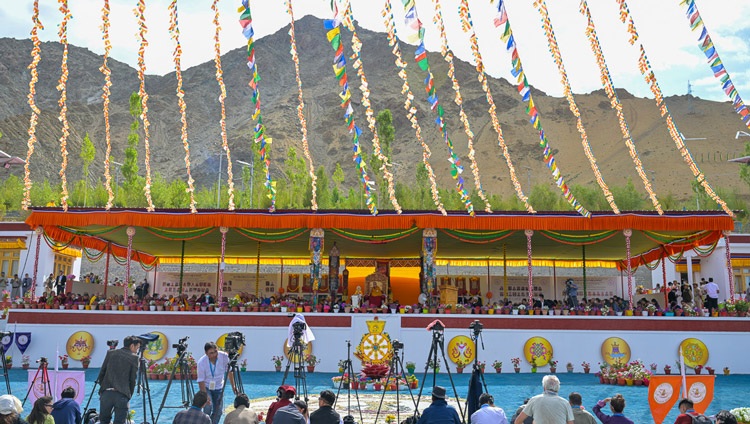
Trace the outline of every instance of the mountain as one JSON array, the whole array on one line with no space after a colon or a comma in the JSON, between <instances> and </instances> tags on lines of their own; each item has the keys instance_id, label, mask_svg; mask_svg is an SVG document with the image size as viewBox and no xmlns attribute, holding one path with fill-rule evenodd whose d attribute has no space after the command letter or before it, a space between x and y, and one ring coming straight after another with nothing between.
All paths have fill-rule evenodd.
<instances>
[{"instance_id":1,"label":"mountain","mask_svg":"<svg viewBox=\"0 0 750 424\"><path fill-rule=\"evenodd\" d=\"M331 66L333 53L326 39L322 21L308 15L296 23L311 153L315 167L324 166L330 175L338 161L346 174L345 186L358 185L351 156L351 139L344 126L337 85ZM696 160L712 185L748 198L750 190L738 177L737 165L725 160L742 154L742 143L734 138L737 131L745 129L728 102L711 102L684 95L665 99ZM263 115L268 135L274 139L270 154L273 177L285 181L281 171L286 150L292 145L301 150L300 130L296 115L297 95L293 64L289 56L288 27L256 41L256 56L260 68ZM652 99L634 97L623 90L617 90L643 164L658 196L672 194L678 199L690 199L692 174L677 150ZM392 112L397 135L392 150L396 181L414 182L414 164L421 156L421 149L404 114L400 80L385 35L359 28L358 34L363 43L363 60L376 113L388 107ZM81 175L79 152L84 132L88 132L98 151L91 175L103 175L104 143L101 89L104 79L98 70L103 58L86 49L70 45L68 99L70 127L68 181L76 181ZM183 71L187 107L192 170L199 186L215 184L219 167L220 142L218 90L213 60ZM31 41L0 38L0 130L5 135L0 141L0 149L25 158L29 113L27 102ZM528 194L534 184L554 184L542 159L542 152L515 87L503 79L491 79L491 86L503 132L522 185ZM623 185L629 177L646 196L619 130L616 116L602 90L576 96L591 146L606 181L611 185ZM151 125L152 169L170 178L185 178L175 74L146 77ZM512 184L487 113L487 105L472 64L456 60L456 74L461 84L464 106L474 131L476 155L485 189L494 195L513 196ZM60 43L43 43L36 98L42 112L37 132L39 143L31 162L32 179L36 181L46 177L57 183L61 159L58 141L60 134L57 84L62 50ZM534 91L535 101L557 162L569 184L597 185L584 153L574 119L565 100ZM233 159L250 160L253 124L245 49L240 47L222 56L227 91L228 136ZM402 45L425 139L433 152L431 160L441 188L453 188L447 164L448 155L425 98L422 70L413 65L414 46ZM136 70L112 58L111 129L114 160L122 162L130 121L127 98L138 89ZM458 155L462 158L468 187L473 189L473 179L467 156L467 147L445 62L438 53L429 53L438 93L446 112L447 124ZM348 71L356 118L364 131L362 146L371 152L371 139L360 102L359 80L350 62ZM139 148L140 173L144 174L142 138ZM341 30L346 47L351 46L349 31ZM20 168L2 172L23 173Z\"/></svg>"}]
</instances>

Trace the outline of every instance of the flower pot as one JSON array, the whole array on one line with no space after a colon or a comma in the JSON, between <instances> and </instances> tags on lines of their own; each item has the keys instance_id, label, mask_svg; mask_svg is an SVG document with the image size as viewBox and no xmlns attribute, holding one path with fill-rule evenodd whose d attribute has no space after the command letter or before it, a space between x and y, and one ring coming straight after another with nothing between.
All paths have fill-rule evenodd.
<instances>
[{"instance_id":1,"label":"flower pot","mask_svg":"<svg viewBox=\"0 0 750 424\"><path fill-rule=\"evenodd\" d=\"M79 310L83 310L85 305L80 304L82 305L77 305L77 309Z\"/></svg>"},{"instance_id":2,"label":"flower pot","mask_svg":"<svg viewBox=\"0 0 750 424\"><path fill-rule=\"evenodd\" d=\"M494 315L496 313L495 309L488 309L487 312L490 315Z\"/></svg>"},{"instance_id":3,"label":"flower pot","mask_svg":"<svg viewBox=\"0 0 750 424\"><path fill-rule=\"evenodd\" d=\"M464 367L457 367L456 370L458 374L462 374L464 370Z\"/></svg>"},{"instance_id":4,"label":"flower pot","mask_svg":"<svg viewBox=\"0 0 750 424\"><path fill-rule=\"evenodd\" d=\"M517 368L514 368L515 373L520 373L520 368L516 367Z\"/></svg>"},{"instance_id":5,"label":"flower pot","mask_svg":"<svg viewBox=\"0 0 750 424\"><path fill-rule=\"evenodd\" d=\"M90 362L89 361L86 361L82 362L82 368L84 369L88 369L90 364Z\"/></svg>"},{"instance_id":6,"label":"flower pot","mask_svg":"<svg viewBox=\"0 0 750 424\"><path fill-rule=\"evenodd\" d=\"M502 368L500 367L496 367L498 368L495 368L496 373L500 373L502 372Z\"/></svg>"},{"instance_id":7,"label":"flower pot","mask_svg":"<svg viewBox=\"0 0 750 424\"><path fill-rule=\"evenodd\" d=\"M531 369L531 373L535 373L537 372L537 368L536 367L532 367Z\"/></svg>"},{"instance_id":8,"label":"flower pot","mask_svg":"<svg viewBox=\"0 0 750 424\"><path fill-rule=\"evenodd\" d=\"M312 373L315 371L315 366L309 366L308 364L307 368L307 372Z\"/></svg>"},{"instance_id":9,"label":"flower pot","mask_svg":"<svg viewBox=\"0 0 750 424\"><path fill-rule=\"evenodd\" d=\"M632 386L634 383L634 379L625 379L627 387L628 386Z\"/></svg>"},{"instance_id":10,"label":"flower pot","mask_svg":"<svg viewBox=\"0 0 750 424\"><path fill-rule=\"evenodd\" d=\"M574 369L573 367L567 367L567 371L568 373L572 373Z\"/></svg>"},{"instance_id":11,"label":"flower pot","mask_svg":"<svg viewBox=\"0 0 750 424\"><path fill-rule=\"evenodd\" d=\"M648 316L648 311L642 311L641 314L641 316Z\"/></svg>"},{"instance_id":12,"label":"flower pot","mask_svg":"<svg viewBox=\"0 0 750 424\"><path fill-rule=\"evenodd\" d=\"M149 308L150 311L155 311L156 309L156 305L150 305Z\"/></svg>"},{"instance_id":13,"label":"flower pot","mask_svg":"<svg viewBox=\"0 0 750 424\"><path fill-rule=\"evenodd\" d=\"M635 386L642 386L643 384L643 380L641 379L635 379L633 382Z\"/></svg>"},{"instance_id":14,"label":"flower pot","mask_svg":"<svg viewBox=\"0 0 750 424\"><path fill-rule=\"evenodd\" d=\"M247 368L245 367L241 367L240 370L242 372L246 372L247 370Z\"/></svg>"},{"instance_id":15,"label":"flower pot","mask_svg":"<svg viewBox=\"0 0 750 424\"><path fill-rule=\"evenodd\" d=\"M382 389L382 384L379 384L377 383L373 385L374 389L374 390L379 391Z\"/></svg>"},{"instance_id":16,"label":"flower pot","mask_svg":"<svg viewBox=\"0 0 750 424\"><path fill-rule=\"evenodd\" d=\"M63 363L61 364L63 369L68 369L69 365L68 363Z\"/></svg>"},{"instance_id":17,"label":"flower pot","mask_svg":"<svg viewBox=\"0 0 750 424\"><path fill-rule=\"evenodd\" d=\"M550 367L550 373L554 374L555 372L556 374L556 367ZM572 372L572 370L568 371L571 372Z\"/></svg>"},{"instance_id":18,"label":"flower pot","mask_svg":"<svg viewBox=\"0 0 750 424\"><path fill-rule=\"evenodd\" d=\"M702 370L702 368L694 368L694 373L697 375L701 374Z\"/></svg>"},{"instance_id":19,"label":"flower pot","mask_svg":"<svg viewBox=\"0 0 750 424\"><path fill-rule=\"evenodd\" d=\"M601 377L601 380L600 381L604 384L610 384L610 379L606 377Z\"/></svg>"},{"instance_id":20,"label":"flower pot","mask_svg":"<svg viewBox=\"0 0 750 424\"><path fill-rule=\"evenodd\" d=\"M27 370L30 368L30 364L22 364L22 369Z\"/></svg>"},{"instance_id":21,"label":"flower pot","mask_svg":"<svg viewBox=\"0 0 750 424\"><path fill-rule=\"evenodd\" d=\"M409 374L414 374L415 370L415 367L407 367L407 370Z\"/></svg>"},{"instance_id":22,"label":"flower pot","mask_svg":"<svg viewBox=\"0 0 750 424\"><path fill-rule=\"evenodd\" d=\"M671 370L667 370L665 369L664 371L665 375L669 375L671 374Z\"/></svg>"},{"instance_id":23,"label":"flower pot","mask_svg":"<svg viewBox=\"0 0 750 424\"><path fill-rule=\"evenodd\" d=\"M715 375L715 370L713 369L709 369L711 370L707 370L709 375Z\"/></svg>"},{"instance_id":24,"label":"flower pot","mask_svg":"<svg viewBox=\"0 0 750 424\"><path fill-rule=\"evenodd\" d=\"M589 374L590 372L590 368L586 367L588 368L584 368L584 372L585 374Z\"/></svg>"},{"instance_id":25,"label":"flower pot","mask_svg":"<svg viewBox=\"0 0 750 424\"><path fill-rule=\"evenodd\" d=\"M627 309L629 310L625 310L625 316L633 316L633 310Z\"/></svg>"},{"instance_id":26,"label":"flower pot","mask_svg":"<svg viewBox=\"0 0 750 424\"><path fill-rule=\"evenodd\" d=\"M275 366L275 368L276 372L280 372L282 367L280 366Z\"/></svg>"},{"instance_id":27,"label":"flower pot","mask_svg":"<svg viewBox=\"0 0 750 424\"><path fill-rule=\"evenodd\" d=\"M618 376L617 381L617 385L623 386L626 385L626 379L624 378L619 378ZM632 385L632 380L631 383Z\"/></svg>"},{"instance_id":28,"label":"flower pot","mask_svg":"<svg viewBox=\"0 0 750 424\"><path fill-rule=\"evenodd\" d=\"M282 313L286 313L287 311L287 307L285 306L281 306L283 307L280 307Z\"/></svg>"}]
</instances>

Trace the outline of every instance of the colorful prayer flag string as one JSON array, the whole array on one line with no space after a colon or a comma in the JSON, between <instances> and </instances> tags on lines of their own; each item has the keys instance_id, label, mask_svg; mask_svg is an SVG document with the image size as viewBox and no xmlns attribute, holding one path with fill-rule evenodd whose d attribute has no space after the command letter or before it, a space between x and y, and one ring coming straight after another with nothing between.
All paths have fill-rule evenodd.
<instances>
[{"instance_id":1,"label":"colorful prayer flag string","mask_svg":"<svg viewBox=\"0 0 750 424\"><path fill-rule=\"evenodd\" d=\"M395 19L392 10L390 0L386 0L381 14L384 19L388 40L391 47L392 54L396 57L395 63L399 70L398 75L403 81L401 93L405 95L404 109L406 110L406 115L415 131L416 137L422 148L422 162L427 171L430 184L430 188L433 201L437 209L444 215L448 215L440 199L434 172L429 161L431 154L429 147L425 142L422 136L422 130L416 115L417 109L413 103L414 97L413 92L411 91L406 70L407 64L402 58L399 42L395 26Z\"/></svg>"},{"instance_id":2,"label":"colorful prayer flag string","mask_svg":"<svg viewBox=\"0 0 750 424\"><path fill-rule=\"evenodd\" d=\"M541 123L541 117L534 103L529 84L525 74L514 38L503 0L498 0L497 9L497 14L493 22L496 27L505 26L500 38L506 43L506 49L511 53L512 63L511 72L518 82L517 90L527 104L526 112L530 117L529 121L538 132L540 140L539 145L543 150L544 161L551 173L553 179L567 201L578 213L585 217L590 217L590 212L580 204L572 193L563 176L558 166Z\"/></svg>"},{"instance_id":3,"label":"colorful prayer flag string","mask_svg":"<svg viewBox=\"0 0 750 424\"><path fill-rule=\"evenodd\" d=\"M441 40L441 54L443 58L448 64L448 75L451 79L452 83L452 87L455 92L454 102L459 108L459 118L463 125L464 131L467 137L468 156L470 160L470 167L474 177L475 187L478 195L485 202L485 212L492 213L490 204L482 187L479 168L475 158L474 139L474 135L471 129L470 123L463 107L463 100L460 89L459 83L455 75L455 68L453 60L453 54L450 50L444 23L441 7L439 0L434 0L435 10L433 21L438 27Z\"/></svg>"},{"instance_id":4,"label":"colorful prayer flag string","mask_svg":"<svg viewBox=\"0 0 750 424\"><path fill-rule=\"evenodd\" d=\"M606 63L596 32L595 26L588 7L586 0L581 0L579 11L587 18L588 23L585 31L600 70L602 85L610 101L610 106L616 111L621 131L630 154L632 160L655 209L661 215L663 211L644 169L631 135L628 125L623 112L623 108L615 91L613 81L608 69Z\"/></svg>"},{"instance_id":5,"label":"colorful prayer flag string","mask_svg":"<svg viewBox=\"0 0 750 424\"><path fill-rule=\"evenodd\" d=\"M36 104L35 99L36 92L35 87L38 80L38 72L37 67L41 59L41 42L38 36L38 32L44 28L39 18L39 0L34 0L32 19L33 25L31 32L32 47L31 54L32 60L28 67L30 71L31 77L29 84L29 93L27 97L28 104L32 112L28 132L27 152L26 161L24 167L24 198L22 204L23 209L27 210L31 205L30 191L33 184L30 177L30 161L34 151L34 145L37 141L36 134L36 127L39 119L40 111Z\"/></svg>"},{"instance_id":6,"label":"colorful prayer flag string","mask_svg":"<svg viewBox=\"0 0 750 424\"><path fill-rule=\"evenodd\" d=\"M743 122L750 129L750 110L743 101L736 87L732 81L728 72L722 62L699 12L694 0L682 0L679 4L687 6L686 15L693 31L700 29L699 43L699 47L706 57L715 77L722 83L722 89L731 101L736 113L740 115Z\"/></svg>"},{"instance_id":7,"label":"colorful prayer flag string","mask_svg":"<svg viewBox=\"0 0 750 424\"><path fill-rule=\"evenodd\" d=\"M647 57L645 49L642 43L639 44L640 52L638 63L640 71L652 92L657 106L665 120L669 133L680 153L683 159L688 165L696 180L700 183L707 195L717 203L729 216L734 216L734 212L727 205L714 191L710 185L706 180L704 175L695 161L686 145L682 136L666 104L663 100L663 95L653 70ZM616 0L620 6L620 18L623 23L628 22L628 30L631 35L630 44L633 45L638 40L638 36L635 25L625 0Z\"/></svg>"},{"instance_id":8,"label":"colorful prayer flag string","mask_svg":"<svg viewBox=\"0 0 750 424\"><path fill-rule=\"evenodd\" d=\"M587 134L584 126L581 117L565 68L549 15L545 0L536 0L534 4L542 18L542 23L547 39L549 49L553 59L556 63L563 87L565 97L568 102L570 110L576 118L577 129L580 135L584 152L594 173L597 182L610 206L615 213L619 215L620 211L615 202L612 194L603 178L594 156L587 138Z\"/></svg>"},{"instance_id":9,"label":"colorful prayer flag string","mask_svg":"<svg viewBox=\"0 0 750 424\"><path fill-rule=\"evenodd\" d=\"M176 94L181 117L181 139L185 152L185 163L188 180L187 179L188 186L187 190L190 200L190 207L191 213L197 213L194 191L194 180L191 173L190 152L187 127L186 107L186 103L184 99L184 91L182 88L183 83L181 65L181 60L182 50L180 42L180 35L177 6L177 0L172 0L168 7L170 15L170 20L169 33L175 45L173 52L173 59L175 67L175 73L177 81Z\"/></svg>"},{"instance_id":10,"label":"colorful prayer flag string","mask_svg":"<svg viewBox=\"0 0 750 424\"><path fill-rule=\"evenodd\" d=\"M307 136L307 123L304 114L304 103L299 61L296 44L295 27L295 22L291 0L286 0L287 9L287 13L290 17L290 28L289 32L290 40L290 51L295 67L295 74L298 91L298 99L297 114L300 124L300 128L302 136L302 142L303 152L308 164L308 173L311 179L311 210L318 210L317 199L317 189L316 185L317 177L314 172L314 168L311 154L310 154Z\"/></svg>"},{"instance_id":11,"label":"colorful prayer flag string","mask_svg":"<svg viewBox=\"0 0 750 424\"><path fill-rule=\"evenodd\" d=\"M138 34L139 39L138 60L138 64L139 92L142 110L140 116L143 123L145 155L146 181L143 189L147 202L147 211L152 212L155 208L152 200L151 191L151 181L152 183L150 161L151 157L150 146L150 133L149 131L150 123L148 119L148 108L147 103L149 97L145 88L145 77L146 67L144 55L148 42L145 38L148 30L146 23L145 14L146 4L145 0L138 0L137 7L133 10L138 22L139 29Z\"/></svg>"},{"instance_id":12,"label":"colorful prayer flag string","mask_svg":"<svg viewBox=\"0 0 750 424\"><path fill-rule=\"evenodd\" d=\"M360 181L364 191L365 202L371 214L377 215L377 207L372 196L372 191L374 191L374 182L369 178L366 168L366 164L361 155L361 150L359 139L362 133L361 129L356 125L354 118L354 113L351 103L351 91L349 90L343 44L341 40L340 27L340 19L335 12L333 20L325 20L324 26L327 31L326 35L335 53L333 63L333 68L335 76L342 90L339 96L341 99L341 107L345 110L344 117L347 128L352 135L353 153L353 160L360 177Z\"/></svg>"},{"instance_id":13,"label":"colorful prayer flag string","mask_svg":"<svg viewBox=\"0 0 750 424\"><path fill-rule=\"evenodd\" d=\"M110 87L112 86L111 77L111 71L108 65L108 59L112 47L111 44L109 31L110 27L110 22L109 18L110 10L109 0L104 0L104 4L102 10L102 23L101 28L104 47L103 63L99 70L104 76L105 83L102 88L103 110L105 129L105 139L106 147L104 164L105 178L105 187L108 195L108 199L104 210L110 210L114 202L114 193L111 186L112 178L110 168L110 159L112 148L109 115L110 96L111 92Z\"/></svg>"},{"instance_id":14,"label":"colorful prayer flag string","mask_svg":"<svg viewBox=\"0 0 750 424\"><path fill-rule=\"evenodd\" d=\"M67 140L69 135L69 126L67 118L67 82L69 74L67 63L68 55L67 25L72 16L69 9L67 0L57 0L60 5L59 10L63 16L58 33L63 49L61 68L61 76L58 82L57 90L60 91L60 98L58 104L60 111L58 119L62 124L62 133L59 139L62 158L59 174L61 178L61 206L65 212L68 208L68 199L69 195L67 185L66 171L68 162Z\"/></svg>"},{"instance_id":15,"label":"colorful prayer flag string","mask_svg":"<svg viewBox=\"0 0 750 424\"><path fill-rule=\"evenodd\" d=\"M508 149L503 136L502 128L496 113L496 108L483 63L483 59L479 50L478 41L473 25L468 4L468 0L461 0L459 7L459 14L461 19L463 32L469 33L470 37L472 53L476 63L475 67L487 102L489 106L488 112L491 119L492 126L497 135L498 144L508 167L510 176L517 198L522 202L529 213L536 213L528 201L528 197L524 194Z\"/></svg>"},{"instance_id":16,"label":"colorful prayer flag string","mask_svg":"<svg viewBox=\"0 0 750 424\"><path fill-rule=\"evenodd\" d=\"M366 110L365 114L368 122L368 127L373 135L372 143L374 155L381 161L381 165L380 169L383 173L383 178L386 180L388 193L390 201L397 213L402 214L402 209L396 197L393 179L393 174L389 168L392 166L388 157L382 153L379 136L377 129L375 114L371 106L370 97L370 91L368 87L368 83L361 58L361 51L362 45L361 41L357 35L353 20L353 15L350 3L347 1L343 23L352 33L352 48L353 54L351 57L354 61L352 65L360 78L360 89L362 93L362 103Z\"/></svg>"},{"instance_id":17,"label":"colorful prayer flag string","mask_svg":"<svg viewBox=\"0 0 750 424\"><path fill-rule=\"evenodd\" d=\"M470 215L474 216L474 209L469 195L464 186L464 181L462 176L463 168L459 158L454 151L452 142L448 134L447 125L444 119L444 110L439 101L424 42L424 36L425 30L421 22L418 17L415 0L402 0L405 14L405 22L407 26L412 29L415 33L410 35L410 41L419 42L415 54L415 61L420 68L428 74L425 80L425 90L427 94L427 99L432 110L436 112L437 116L435 121L439 128L444 141L448 149L449 157L449 161L451 164L451 176L456 182L456 189L460 196L462 202Z\"/></svg>"},{"instance_id":18,"label":"colorful prayer flag string","mask_svg":"<svg viewBox=\"0 0 750 424\"><path fill-rule=\"evenodd\" d=\"M259 86L261 80L256 63L254 40L254 32L252 24L252 16L249 4L249 0L242 0L241 15L239 20L243 34L247 40L247 54L248 58L247 65L253 75L248 85L252 88L252 95L251 100L255 107L252 118L257 121L254 131L254 142L259 145L260 160L264 164L265 176L265 180L264 184L268 192L267 196L271 200L270 211L275 211L276 193L276 182L272 179L270 171L270 159L268 156L272 142L272 138L265 136L266 129L263 123L261 111L261 102Z\"/></svg>"},{"instance_id":19,"label":"colorful prayer flag string","mask_svg":"<svg viewBox=\"0 0 750 424\"><path fill-rule=\"evenodd\" d=\"M223 73L221 59L221 53L220 36L221 28L219 19L220 15L218 7L219 0L213 0L211 8L214 12L214 17L213 22L215 27L214 42L214 47L215 55L214 60L216 69L215 76L220 89L220 93L219 100L221 108L221 117L220 122L222 142L222 149L226 152L227 160L228 210L235 210L234 196L233 165L231 158L231 154L227 139L226 112L225 101L227 96L226 87L223 78Z\"/></svg>"}]
</instances>

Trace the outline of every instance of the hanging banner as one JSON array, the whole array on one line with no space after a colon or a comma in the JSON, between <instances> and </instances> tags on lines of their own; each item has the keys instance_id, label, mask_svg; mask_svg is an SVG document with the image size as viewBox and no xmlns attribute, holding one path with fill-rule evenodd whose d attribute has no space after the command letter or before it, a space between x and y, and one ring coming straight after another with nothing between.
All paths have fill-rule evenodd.
<instances>
[{"instance_id":1,"label":"hanging banner","mask_svg":"<svg viewBox=\"0 0 750 424\"><path fill-rule=\"evenodd\" d=\"M46 371L49 377L49 381L42 382L43 372L36 369L28 369L28 384L30 388L28 394L28 399L29 404L33 405L37 398L50 394L50 390L53 390L51 395L55 399L60 399L62 391L69 386L74 389L76 394L75 401L82 405L85 400L85 371L56 371L52 370Z\"/></svg>"},{"instance_id":2,"label":"hanging banner","mask_svg":"<svg viewBox=\"0 0 750 424\"><path fill-rule=\"evenodd\" d=\"M2 337L1 341L4 351L7 353L12 345L14 340L13 336L13 332L8 332L7 334Z\"/></svg>"},{"instance_id":3,"label":"hanging banner","mask_svg":"<svg viewBox=\"0 0 750 424\"><path fill-rule=\"evenodd\" d=\"M15 336L16 345L21 353L24 354L30 343L31 339L31 332L18 332Z\"/></svg>"},{"instance_id":4,"label":"hanging banner","mask_svg":"<svg viewBox=\"0 0 750 424\"><path fill-rule=\"evenodd\" d=\"M679 399L684 398L690 399L694 404L694 410L699 413L703 414L713 399L715 376L711 375L686 375L687 388L687 394L680 394L680 389L682 380L682 376L678 375L653 375L650 380L648 399L651 413L655 423L661 424Z\"/></svg>"}]
</instances>

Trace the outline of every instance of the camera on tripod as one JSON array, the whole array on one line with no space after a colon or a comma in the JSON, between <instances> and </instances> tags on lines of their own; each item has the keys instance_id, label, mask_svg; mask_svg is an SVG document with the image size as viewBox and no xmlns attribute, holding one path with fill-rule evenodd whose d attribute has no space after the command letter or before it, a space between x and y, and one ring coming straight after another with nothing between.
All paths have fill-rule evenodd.
<instances>
[{"instance_id":1,"label":"camera on tripod","mask_svg":"<svg viewBox=\"0 0 750 424\"><path fill-rule=\"evenodd\" d=\"M397 340L393 340L392 345L392 347L394 351L399 350L404 348L404 343Z\"/></svg>"},{"instance_id":2,"label":"camera on tripod","mask_svg":"<svg viewBox=\"0 0 750 424\"><path fill-rule=\"evenodd\" d=\"M226 350L230 357L234 354L236 355L241 348L246 345L245 338L243 334L239 332L233 332L228 334L225 338L224 345L224 349Z\"/></svg>"},{"instance_id":3,"label":"camera on tripod","mask_svg":"<svg viewBox=\"0 0 750 424\"><path fill-rule=\"evenodd\" d=\"M177 349L178 353L178 355L185 351L187 349L188 345L187 344L187 340L189 339L189 335L185 337L178 340L178 343L172 345L173 348Z\"/></svg>"},{"instance_id":4,"label":"camera on tripod","mask_svg":"<svg viewBox=\"0 0 750 424\"><path fill-rule=\"evenodd\" d=\"M107 345L110 349L114 349L118 347L117 346L119 342L118 340L109 340L107 341Z\"/></svg>"},{"instance_id":5,"label":"camera on tripod","mask_svg":"<svg viewBox=\"0 0 750 424\"><path fill-rule=\"evenodd\" d=\"M36 359L36 363L42 364L43 365L48 363L48 359L45 357L40 357L37 361Z\"/></svg>"},{"instance_id":6,"label":"camera on tripod","mask_svg":"<svg viewBox=\"0 0 750 424\"><path fill-rule=\"evenodd\" d=\"M301 338L306 328L306 323L297 321L292 324L293 330L293 336L296 340L297 339Z\"/></svg>"},{"instance_id":7,"label":"camera on tripod","mask_svg":"<svg viewBox=\"0 0 750 424\"><path fill-rule=\"evenodd\" d=\"M483 325L479 320L475 320L469 325L469 329L473 330L475 332L473 333L478 333L482 331L483 329Z\"/></svg>"}]
</instances>

